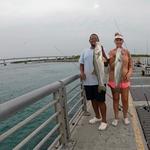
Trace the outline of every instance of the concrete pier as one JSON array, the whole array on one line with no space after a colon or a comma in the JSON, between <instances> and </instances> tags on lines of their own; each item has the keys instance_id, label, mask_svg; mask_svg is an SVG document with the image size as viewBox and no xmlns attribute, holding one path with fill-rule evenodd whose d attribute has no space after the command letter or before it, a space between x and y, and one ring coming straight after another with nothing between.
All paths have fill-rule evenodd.
<instances>
[{"instance_id":1,"label":"concrete pier","mask_svg":"<svg viewBox=\"0 0 150 150\"><path fill-rule=\"evenodd\" d=\"M147 149L141 129L139 125L139 121L138 121L136 113L134 109L132 101L132 97L130 96L129 100L130 106L129 110L131 114L132 115L129 114L130 119L131 123L130 125L125 125L122 120L123 116L122 117L122 113L120 110L120 119L119 124L116 128L111 125L111 122L114 116L113 115L112 100L108 95L107 98L107 102L106 100L107 106L107 117L109 126L108 127L106 131L98 131L99 123L92 125L88 123L89 119L93 117L94 115L93 110L90 103L89 102L88 110L91 114L91 116L83 116L79 123L78 124L74 133L73 138L76 143L74 149L75 150L145 150ZM108 88L108 92L110 95L110 91Z\"/></svg>"}]
</instances>

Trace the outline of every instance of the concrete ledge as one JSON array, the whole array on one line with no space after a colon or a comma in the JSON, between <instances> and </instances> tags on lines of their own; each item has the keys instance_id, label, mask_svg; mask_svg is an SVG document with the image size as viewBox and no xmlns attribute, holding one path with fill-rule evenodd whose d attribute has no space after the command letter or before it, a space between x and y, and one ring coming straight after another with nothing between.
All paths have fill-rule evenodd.
<instances>
[{"instance_id":1,"label":"concrete ledge","mask_svg":"<svg viewBox=\"0 0 150 150\"><path fill-rule=\"evenodd\" d=\"M131 120L132 127L134 132L136 144L137 150L148 150L147 146L143 133L139 120L137 114L133 100L132 95L131 97L131 93L129 93L129 110L132 115Z\"/></svg>"}]
</instances>

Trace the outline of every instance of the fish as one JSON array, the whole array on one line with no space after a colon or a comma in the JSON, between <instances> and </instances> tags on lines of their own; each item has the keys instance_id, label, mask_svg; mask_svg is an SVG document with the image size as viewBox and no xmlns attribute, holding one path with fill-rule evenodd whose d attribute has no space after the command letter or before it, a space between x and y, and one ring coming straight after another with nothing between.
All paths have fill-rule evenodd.
<instances>
[{"instance_id":1,"label":"fish","mask_svg":"<svg viewBox=\"0 0 150 150\"><path fill-rule=\"evenodd\" d=\"M118 48L116 54L115 63L114 78L115 83L116 87L116 89L119 89L119 85L121 81L122 71L122 59L121 48Z\"/></svg>"},{"instance_id":2,"label":"fish","mask_svg":"<svg viewBox=\"0 0 150 150\"><path fill-rule=\"evenodd\" d=\"M104 67L104 63L102 51L102 47L100 43L101 42L97 42L95 47L93 51L93 63L94 69L92 73L93 74L95 74L98 80L98 92L105 91L106 91L106 88L104 82L105 76Z\"/></svg>"}]
</instances>

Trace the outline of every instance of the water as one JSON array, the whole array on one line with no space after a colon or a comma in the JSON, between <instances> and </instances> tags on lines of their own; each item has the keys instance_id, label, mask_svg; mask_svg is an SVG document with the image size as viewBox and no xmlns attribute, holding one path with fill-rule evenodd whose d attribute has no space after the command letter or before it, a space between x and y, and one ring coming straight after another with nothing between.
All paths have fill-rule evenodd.
<instances>
[{"instance_id":1,"label":"water","mask_svg":"<svg viewBox=\"0 0 150 150\"><path fill-rule=\"evenodd\" d=\"M72 63L40 63L36 64L21 64L4 66L0 66L0 103L2 103L16 97L43 86L58 80L65 78L65 77L79 73L79 68L77 64L76 65Z\"/></svg>"},{"instance_id":2,"label":"water","mask_svg":"<svg viewBox=\"0 0 150 150\"><path fill-rule=\"evenodd\" d=\"M71 63L41 63L37 64L20 64L4 66L0 66L0 103L2 103L10 100L11 99L41 87L48 84L64 78L68 76L73 75L79 73L79 67ZM5 150L5 149L9 150L23 139L31 132L47 119L53 114L54 110L55 109L51 108L46 111L39 116L39 117L35 119L15 133L2 143L0 144L1 150ZM15 125L22 120L23 120L37 110L48 103L52 98L51 96L47 96L47 97L39 101L27 108L18 113L14 116L5 121L1 122L0 127L0 134L4 133L6 131ZM36 137L23 147L23 149L32 149L53 127L56 123L55 119L52 123L48 124L48 125L45 129L41 130ZM44 149L46 148L46 144L43 148ZM50 143L46 143L47 145Z\"/></svg>"}]
</instances>

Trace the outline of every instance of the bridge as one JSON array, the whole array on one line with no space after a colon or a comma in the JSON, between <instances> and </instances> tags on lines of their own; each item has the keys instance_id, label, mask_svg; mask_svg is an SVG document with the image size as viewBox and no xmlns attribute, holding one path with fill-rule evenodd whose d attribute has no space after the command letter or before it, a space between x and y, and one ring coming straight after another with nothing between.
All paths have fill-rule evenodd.
<instances>
[{"instance_id":1,"label":"bridge","mask_svg":"<svg viewBox=\"0 0 150 150\"><path fill-rule=\"evenodd\" d=\"M79 150L148 150L147 144L144 137L136 112L131 94L129 98L129 115L131 122L130 126L125 126L121 121L119 127L115 128L110 125L106 131L98 131L98 124L94 125L88 124L88 121L93 114L93 112L90 103L87 102L82 82L80 80L79 74L77 74L58 81L30 92L26 94L3 103L0 106L0 118L1 124L4 128L0 134L0 144L1 150L7 150L11 149L16 150L24 149L45 150L45 149L52 150L72 150L70 149ZM108 88L107 95L107 107L108 113L107 113L109 125L113 117L112 102L111 94ZM31 105L36 105L38 106L38 110L33 111ZM32 128L31 132L24 132L21 130L26 128L28 129ZM12 121L12 125L6 130L8 121ZM48 101L49 102L45 103L43 98L48 97ZM30 115L25 114L27 110L31 111ZM38 126L34 126L32 125L39 121ZM18 117L23 114L27 117ZM44 101L37 104L38 101ZM46 111L50 111L50 113L45 113ZM17 139L14 143L14 139ZM43 117L41 115L44 113Z\"/></svg>"},{"instance_id":2,"label":"bridge","mask_svg":"<svg viewBox=\"0 0 150 150\"><path fill-rule=\"evenodd\" d=\"M0 61L0 65L4 65L5 66L10 63L13 64L22 63L26 64L29 63L33 63L48 62L77 62L79 58L79 55L67 56L63 56L59 55L61 56L44 56L28 57L12 58L8 58L2 59L1 57ZM134 55L132 56L133 60L134 63L141 62L143 64L150 64L150 55L144 55L138 54L140 55Z\"/></svg>"},{"instance_id":3,"label":"bridge","mask_svg":"<svg viewBox=\"0 0 150 150\"><path fill-rule=\"evenodd\" d=\"M5 66L9 63L25 63L25 64L33 62L73 62L77 61L76 56L40 56L36 57L28 57L12 58L0 59L0 64L4 65Z\"/></svg>"}]
</instances>

